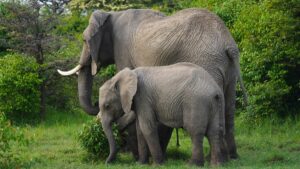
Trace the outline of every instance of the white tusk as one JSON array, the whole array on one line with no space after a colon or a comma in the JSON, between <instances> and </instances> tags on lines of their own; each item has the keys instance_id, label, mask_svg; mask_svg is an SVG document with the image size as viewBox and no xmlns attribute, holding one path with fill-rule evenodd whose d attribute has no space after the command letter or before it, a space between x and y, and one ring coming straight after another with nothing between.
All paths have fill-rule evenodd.
<instances>
[{"instance_id":1,"label":"white tusk","mask_svg":"<svg viewBox=\"0 0 300 169\"><path fill-rule=\"evenodd\" d=\"M101 110L96 117L98 119L96 120L101 120Z\"/></svg>"},{"instance_id":2,"label":"white tusk","mask_svg":"<svg viewBox=\"0 0 300 169\"><path fill-rule=\"evenodd\" d=\"M68 76L73 74L77 72L81 69L82 66L81 65L77 65L76 67L71 70L67 71L62 71L58 69L57 68L58 73L64 76Z\"/></svg>"}]
</instances>

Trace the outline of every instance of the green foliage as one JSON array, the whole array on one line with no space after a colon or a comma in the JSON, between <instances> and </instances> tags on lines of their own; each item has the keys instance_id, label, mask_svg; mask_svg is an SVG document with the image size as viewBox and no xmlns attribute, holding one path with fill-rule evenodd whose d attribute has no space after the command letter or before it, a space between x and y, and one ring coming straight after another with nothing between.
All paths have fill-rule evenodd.
<instances>
[{"instance_id":1,"label":"green foliage","mask_svg":"<svg viewBox=\"0 0 300 169\"><path fill-rule=\"evenodd\" d=\"M62 35L73 35L73 36L79 33L81 36L82 34L82 33L88 24L88 21L89 17L84 15L81 15L80 12L76 11L75 10L72 14L68 15L61 16L60 20L60 24L58 25L57 26L54 32L57 34Z\"/></svg>"},{"instance_id":2,"label":"green foliage","mask_svg":"<svg viewBox=\"0 0 300 169\"><path fill-rule=\"evenodd\" d=\"M0 111L4 112L8 117L17 120L21 120L26 117L29 121L33 117L35 117L39 109L39 98L40 94L39 90L39 86L42 81L39 77L38 73L39 67L32 58L30 59L17 54L9 54L4 57L0 59Z\"/></svg>"},{"instance_id":3,"label":"green foliage","mask_svg":"<svg viewBox=\"0 0 300 169\"><path fill-rule=\"evenodd\" d=\"M83 0L74 0L72 1L71 1L70 5L69 5L73 11L78 11L100 9L107 11L118 11L127 9L132 8L136 8L141 7L141 3L142 4L140 0Z\"/></svg>"},{"instance_id":4,"label":"green foliage","mask_svg":"<svg viewBox=\"0 0 300 169\"><path fill-rule=\"evenodd\" d=\"M256 2L252 0L225 0L193 0L189 1L173 0L173 2L179 1L176 4L178 9L193 8L204 8L214 12L215 13L224 21L230 29L232 25L238 17L243 7L250 5L250 4Z\"/></svg>"},{"instance_id":5,"label":"green foliage","mask_svg":"<svg viewBox=\"0 0 300 169\"><path fill-rule=\"evenodd\" d=\"M16 0L12 1L1 2L0 7L0 35L2 30L7 32L4 37L4 43L5 47L11 51L17 51L21 53L27 54L28 56L35 57L36 61L41 65L44 61L44 55L50 53L56 49L59 38L54 36L51 31L53 30L58 23L57 20L57 16L47 12L46 7L41 7L39 2L37 0L23 1Z\"/></svg>"},{"instance_id":6,"label":"green foliage","mask_svg":"<svg viewBox=\"0 0 300 169\"><path fill-rule=\"evenodd\" d=\"M114 65L110 65L105 68L102 68L100 71L100 76L103 78L110 78L114 76L116 72L116 66Z\"/></svg>"},{"instance_id":7,"label":"green foliage","mask_svg":"<svg viewBox=\"0 0 300 169\"><path fill-rule=\"evenodd\" d=\"M81 145L89 154L89 156L94 157L95 157L95 159L99 158L104 159L108 157L110 151L109 148L109 144L104 132L102 128L101 122L97 119L95 119L83 125L83 129L80 131L79 136L78 138ZM121 143L120 134L116 126L114 124L113 126L113 130L114 138L116 139L116 143L117 147L119 147Z\"/></svg>"},{"instance_id":8,"label":"green foliage","mask_svg":"<svg viewBox=\"0 0 300 169\"><path fill-rule=\"evenodd\" d=\"M286 9L281 6L287 3L283 1L270 1L266 0L249 6L245 6L233 26L232 32L238 42L241 53L241 67L249 94L250 98L250 106L248 109L248 116L257 121L262 117L270 117L276 115L289 115L299 113L299 92L300 94L299 81L300 46L299 39L299 23L297 26L297 19L294 15L293 11L293 2L296 7L296 3L291 1L288 3L291 8Z\"/></svg>"},{"instance_id":9,"label":"green foliage","mask_svg":"<svg viewBox=\"0 0 300 169\"><path fill-rule=\"evenodd\" d=\"M13 143L16 144L23 144L27 141L25 141L23 133L19 131L19 128L16 128L11 125L10 121L7 120L4 114L0 112L0 168L4 168L8 169L13 168L19 168L22 163L22 161L18 153L11 151L11 147Z\"/></svg>"},{"instance_id":10,"label":"green foliage","mask_svg":"<svg viewBox=\"0 0 300 169\"><path fill-rule=\"evenodd\" d=\"M45 73L46 79L46 84L45 84L47 89L46 92L47 97L46 101L47 105L60 110L65 111L74 111L72 110L78 107L79 107L78 99L75 99L78 97L77 92L77 78L76 76L72 76L64 77L57 73L57 68L67 67L71 65L74 65L72 61L72 64L68 62L61 62L64 64L55 64L48 67L50 69ZM60 65L65 65L63 66Z\"/></svg>"}]
</instances>

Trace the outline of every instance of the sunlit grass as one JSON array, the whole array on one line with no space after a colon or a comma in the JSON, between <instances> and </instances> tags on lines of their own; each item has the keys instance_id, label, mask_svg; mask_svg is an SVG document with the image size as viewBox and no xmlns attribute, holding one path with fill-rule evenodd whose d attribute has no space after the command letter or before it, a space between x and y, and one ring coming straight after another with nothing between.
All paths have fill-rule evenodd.
<instances>
[{"instance_id":1,"label":"sunlit grass","mask_svg":"<svg viewBox=\"0 0 300 169\"><path fill-rule=\"evenodd\" d=\"M126 153L119 153L116 162L110 165L105 165L103 161L94 161L89 159L85 151L81 148L77 139L78 133L81 129L84 122L88 121L93 118L79 112L53 112L47 116L46 121L39 125L33 127L27 126L23 127L26 137L30 139L30 143L26 146L20 147L15 147L14 150L20 152L23 158L27 161L22 168L47 169L57 168L61 169L66 168L86 169L101 168L153 168L153 165L141 165L136 163L130 154ZM238 150L240 157L238 160L233 160L219 168L290 168L299 168L300 164L300 122L289 121L280 125L274 125L271 123L266 123L260 126L251 126L243 124L240 119L236 119L236 135ZM180 131L180 147L176 148L176 140L174 134L168 148L168 158L165 164L161 166L155 166L158 168L196 168L188 165L187 162L191 154L191 142L189 136L184 132ZM209 147L206 139L205 142L205 154L207 154ZM206 161L205 168L210 167Z\"/></svg>"}]
</instances>

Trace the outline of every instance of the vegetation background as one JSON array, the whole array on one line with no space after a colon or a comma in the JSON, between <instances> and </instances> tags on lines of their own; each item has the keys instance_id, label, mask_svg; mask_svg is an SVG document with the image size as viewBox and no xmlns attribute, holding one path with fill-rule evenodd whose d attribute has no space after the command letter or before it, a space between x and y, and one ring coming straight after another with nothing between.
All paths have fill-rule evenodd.
<instances>
[{"instance_id":1,"label":"vegetation background","mask_svg":"<svg viewBox=\"0 0 300 169\"><path fill-rule=\"evenodd\" d=\"M240 91L238 89L236 121L236 134L240 159L232 161L223 167L228 168L297 168L300 164L300 124L299 120L300 112L300 19L300 0L294 0L143 0L17 0L0 0L0 7L0 168L97 168L105 166L103 160L91 156L78 140L89 139L81 137L88 135L87 128L83 124L92 125L93 118L86 115L78 105L76 76L68 77L61 77L56 72L56 68L72 68L78 60L82 45L82 33L87 25L89 16L94 9L101 9L106 11L115 10L123 10L131 8L149 8L161 11L169 15L179 10L187 8L206 8L212 11L222 18L238 44L241 53L240 62L243 76L250 102L246 108L242 106ZM190 155L190 141L185 132L181 130L180 135L181 147L176 148L174 138L171 142L168 151L169 158L166 164L160 168L175 168L179 166L189 168L185 163ZM115 168L125 167L136 168L147 168L151 166L137 165L129 154L121 153L116 163L108 167ZM98 73L96 78L95 93L95 100L97 96L97 88L116 72L112 65ZM208 150L207 141L204 148Z\"/></svg>"}]
</instances>

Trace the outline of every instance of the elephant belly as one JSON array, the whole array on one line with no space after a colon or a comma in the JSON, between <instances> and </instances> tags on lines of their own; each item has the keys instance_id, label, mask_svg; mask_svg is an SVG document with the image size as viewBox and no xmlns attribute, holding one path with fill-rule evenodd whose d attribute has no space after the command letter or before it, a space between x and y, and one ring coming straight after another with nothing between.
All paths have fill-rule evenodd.
<instances>
[{"instance_id":1,"label":"elephant belly","mask_svg":"<svg viewBox=\"0 0 300 169\"><path fill-rule=\"evenodd\" d=\"M157 120L163 124L169 127L175 128L182 127L183 125L182 104L179 98L178 100L176 97L181 97L179 96L171 96L167 98L161 98L159 99L160 103L157 107L159 108L156 111L155 109ZM172 99L169 98L174 98Z\"/></svg>"},{"instance_id":2,"label":"elephant belly","mask_svg":"<svg viewBox=\"0 0 300 169\"><path fill-rule=\"evenodd\" d=\"M157 120L161 123L169 127L176 128L182 127L183 125L182 113L177 114L179 113L169 112L165 112L167 113L159 113L161 114L157 116Z\"/></svg>"}]
</instances>

